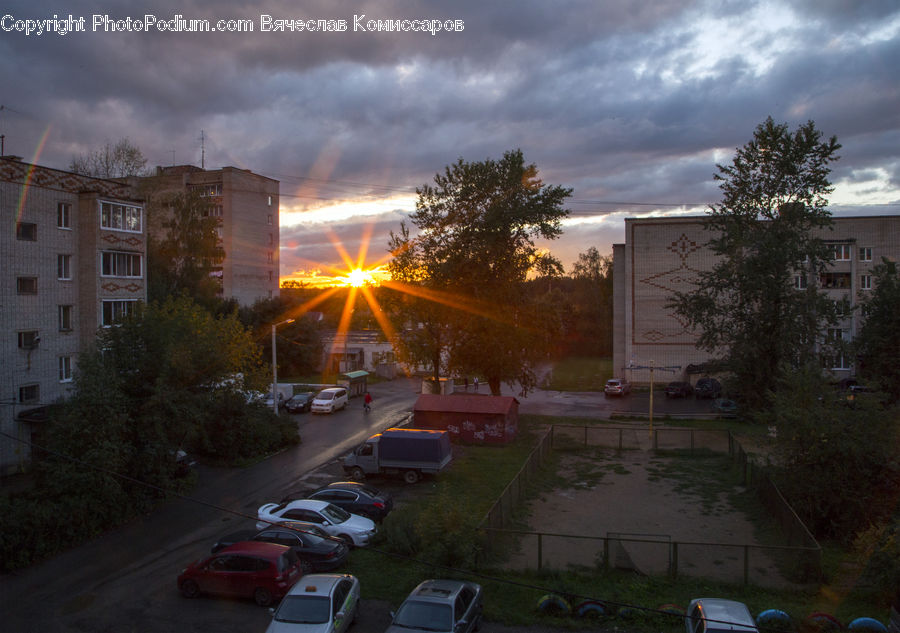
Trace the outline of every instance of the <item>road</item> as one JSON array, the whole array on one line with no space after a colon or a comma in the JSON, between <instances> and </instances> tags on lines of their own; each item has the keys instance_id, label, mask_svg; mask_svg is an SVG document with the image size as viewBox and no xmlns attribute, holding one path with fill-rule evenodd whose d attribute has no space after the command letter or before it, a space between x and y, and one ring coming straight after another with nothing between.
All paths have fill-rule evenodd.
<instances>
[{"instance_id":1,"label":"road","mask_svg":"<svg viewBox=\"0 0 900 633\"><path fill-rule=\"evenodd\" d=\"M418 383L403 379L371 386L375 400L372 413L363 413L361 399L353 399L347 409L327 416L296 415L303 443L246 469L198 468L198 484L188 499L173 499L142 519L109 531L92 541L18 573L0 577L0 609L4 633L65 632L264 631L270 620L269 612L250 602L208 599L186 600L178 594L175 583L177 574L187 564L207 553L217 538L230 531L251 527L258 507L266 502L279 500L287 491L303 487L303 478L314 469L344 454L373 434L402 421L411 410Z\"/></svg>"}]
</instances>

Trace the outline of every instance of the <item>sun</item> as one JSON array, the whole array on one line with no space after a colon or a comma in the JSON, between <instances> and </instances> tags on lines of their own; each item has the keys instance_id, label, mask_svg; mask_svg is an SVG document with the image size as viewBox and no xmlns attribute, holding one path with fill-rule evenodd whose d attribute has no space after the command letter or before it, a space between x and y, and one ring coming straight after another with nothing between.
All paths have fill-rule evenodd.
<instances>
[{"instance_id":1,"label":"sun","mask_svg":"<svg viewBox=\"0 0 900 633\"><path fill-rule=\"evenodd\" d=\"M347 283L345 284L355 288L359 288L373 283L374 281L370 272L359 268L356 268L348 273L346 277L341 280Z\"/></svg>"}]
</instances>

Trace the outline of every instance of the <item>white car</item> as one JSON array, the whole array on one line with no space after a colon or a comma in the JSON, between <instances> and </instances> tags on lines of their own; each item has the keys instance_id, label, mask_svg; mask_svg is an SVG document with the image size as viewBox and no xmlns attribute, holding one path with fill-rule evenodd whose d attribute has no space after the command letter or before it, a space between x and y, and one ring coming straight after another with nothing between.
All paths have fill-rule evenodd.
<instances>
[{"instance_id":1,"label":"white car","mask_svg":"<svg viewBox=\"0 0 900 633\"><path fill-rule=\"evenodd\" d=\"M257 529L262 530L271 524L287 520L302 521L318 525L331 536L338 537L351 546L366 546L377 531L376 524L370 519L352 514L328 502L316 500L304 499L279 504L273 503L265 504L258 509Z\"/></svg>"},{"instance_id":2,"label":"white car","mask_svg":"<svg viewBox=\"0 0 900 633\"><path fill-rule=\"evenodd\" d=\"M360 596L360 584L357 578L351 575L329 574L304 575L293 587L282 600L277 610L273 610L273 619L265 633L344 633L357 616Z\"/></svg>"},{"instance_id":3,"label":"white car","mask_svg":"<svg viewBox=\"0 0 900 633\"><path fill-rule=\"evenodd\" d=\"M345 388L335 387L337 388L327 388L318 393L312 401L311 410L312 413L329 413L346 407L349 399L348 393Z\"/></svg>"}]
</instances>

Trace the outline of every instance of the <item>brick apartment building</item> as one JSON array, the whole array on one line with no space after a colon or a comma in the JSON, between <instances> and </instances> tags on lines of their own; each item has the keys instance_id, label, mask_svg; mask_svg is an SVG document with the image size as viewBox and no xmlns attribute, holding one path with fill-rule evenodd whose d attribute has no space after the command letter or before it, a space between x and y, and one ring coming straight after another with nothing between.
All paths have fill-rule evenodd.
<instances>
[{"instance_id":1,"label":"brick apartment building","mask_svg":"<svg viewBox=\"0 0 900 633\"><path fill-rule=\"evenodd\" d=\"M626 219L626 242L613 246L614 306L613 373L637 383L650 383L650 371L627 369L631 365L679 368L675 372L655 375L653 381L689 380L689 366L699 366L709 360L709 355L695 347L696 336L674 312L665 308L668 298L677 291L687 292L699 271L711 269L716 259L707 246L709 235L703 228L704 216L679 217ZM885 257L894 261L900 260L900 215L860 217L834 217L833 228L820 230L820 237L832 248L833 258L831 269L818 279L795 278L794 283L800 288L816 283L836 302L845 298L852 304L874 288L872 269ZM858 310L853 310L827 336L852 340L859 330L862 318ZM852 359L838 357L830 360L827 368L837 379L855 375Z\"/></svg>"},{"instance_id":2,"label":"brick apartment building","mask_svg":"<svg viewBox=\"0 0 900 633\"><path fill-rule=\"evenodd\" d=\"M215 170L207 170L191 165L157 167L155 175L132 180L148 200L148 208L156 208L151 202L158 196L195 190L212 200L212 213L219 221L219 236L226 255L215 273L220 278L222 298L235 298L241 305L250 305L259 300L279 296L279 181L234 167L225 167ZM149 221L151 235L161 230L160 223L154 216Z\"/></svg>"},{"instance_id":3,"label":"brick apartment building","mask_svg":"<svg viewBox=\"0 0 900 633\"><path fill-rule=\"evenodd\" d=\"M19 440L29 441L45 416L45 407L70 393L77 355L92 345L98 328L108 325L146 299L146 232L144 208L132 188L118 181L94 178L22 162L18 157L0 156L0 216L4 228L0 234L0 429L5 435L0 436L0 476L22 470L30 458L30 448Z\"/></svg>"}]
</instances>

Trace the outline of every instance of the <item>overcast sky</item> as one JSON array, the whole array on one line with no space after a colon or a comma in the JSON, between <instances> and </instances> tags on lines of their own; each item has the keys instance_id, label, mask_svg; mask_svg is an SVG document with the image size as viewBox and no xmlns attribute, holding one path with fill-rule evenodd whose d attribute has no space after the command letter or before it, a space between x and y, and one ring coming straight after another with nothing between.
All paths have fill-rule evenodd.
<instances>
[{"instance_id":1,"label":"overcast sky","mask_svg":"<svg viewBox=\"0 0 900 633\"><path fill-rule=\"evenodd\" d=\"M264 0L258 2L130 1L58 2L5 0L0 25L0 133L5 135L5 152L47 166L66 169L74 156L128 136L154 165L200 164L203 132L206 167L239 166L281 181L281 278L342 265L335 240L354 258L368 238L367 264L385 258L388 235L414 207L415 189L458 158L476 162L520 147L547 183L574 188L563 237L548 246L569 270L579 254L594 245L604 255L625 238L623 217L701 211L719 199L714 164L728 162L767 115L794 128L810 119L844 146L831 178L837 187L831 198L834 215L900 213L900 5L894 0L798 0L791 2L660 0L514 1L467 0L442 2L374 0L368 2ZM176 19L249 20L254 32L167 32L134 30L148 16L165 25ZM458 21L463 30L372 32L368 20ZM262 31L263 24L285 19L346 21L344 32ZM63 18L84 18L84 31L64 34L59 22L44 33L24 33L25 20ZM131 31L109 32L94 17L133 21Z\"/></svg>"}]
</instances>

